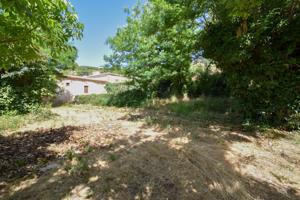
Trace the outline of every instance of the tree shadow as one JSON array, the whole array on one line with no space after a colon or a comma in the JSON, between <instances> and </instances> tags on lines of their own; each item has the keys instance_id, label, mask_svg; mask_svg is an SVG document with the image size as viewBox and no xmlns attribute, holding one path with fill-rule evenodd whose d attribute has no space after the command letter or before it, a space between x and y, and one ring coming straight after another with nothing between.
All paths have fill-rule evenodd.
<instances>
[{"instance_id":1,"label":"tree shadow","mask_svg":"<svg viewBox=\"0 0 300 200\"><path fill-rule=\"evenodd\" d=\"M23 177L35 171L35 165L53 160L57 157L56 152L51 151L47 149L50 145L63 143L64 141L68 140L73 131L77 131L82 128L71 126L62 127L62 128L33 131L18 133L8 136L4 136L0 135L0 182L5 181L14 180L12 179Z\"/></svg>"},{"instance_id":2,"label":"tree shadow","mask_svg":"<svg viewBox=\"0 0 300 200\"><path fill-rule=\"evenodd\" d=\"M54 170L40 177L33 183L8 195L6 199L107 199L147 199L151 200L162 199L206 199L210 200L221 199L260 199L269 200L300 199L299 191L294 188L284 188L266 181L257 179L241 173L228 159L229 143L237 141L250 142L250 139L237 133L232 136L228 134L223 134L221 129L213 129L200 127L190 121L180 120L180 118L166 119L162 115L144 110L141 114L142 118L148 116L160 118L156 123L146 124L138 129L135 135L123 136L113 140L111 144L104 147L95 145L90 152L79 153L78 156L88 158L89 170L78 174L69 174L64 169ZM158 135L144 134L149 129L162 133ZM103 139L111 137L108 133ZM121 120L131 120L125 117Z\"/></svg>"}]
</instances>

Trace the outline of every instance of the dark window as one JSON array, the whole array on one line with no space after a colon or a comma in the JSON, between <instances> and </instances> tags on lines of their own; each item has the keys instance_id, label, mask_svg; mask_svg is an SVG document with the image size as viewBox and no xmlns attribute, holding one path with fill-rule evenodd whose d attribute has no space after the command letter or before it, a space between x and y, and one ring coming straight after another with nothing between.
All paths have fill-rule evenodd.
<instances>
[{"instance_id":1,"label":"dark window","mask_svg":"<svg viewBox=\"0 0 300 200\"><path fill-rule=\"evenodd\" d=\"M84 93L87 94L88 94L89 90L88 92L88 86L84 86Z\"/></svg>"},{"instance_id":2,"label":"dark window","mask_svg":"<svg viewBox=\"0 0 300 200\"><path fill-rule=\"evenodd\" d=\"M66 83L66 86L70 86L70 83Z\"/></svg>"}]
</instances>

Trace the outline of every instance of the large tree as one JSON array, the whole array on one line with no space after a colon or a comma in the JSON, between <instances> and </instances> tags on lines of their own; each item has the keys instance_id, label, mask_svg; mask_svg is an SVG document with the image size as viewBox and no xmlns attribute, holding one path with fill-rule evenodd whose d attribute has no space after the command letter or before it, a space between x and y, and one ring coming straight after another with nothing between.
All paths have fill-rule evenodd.
<instances>
[{"instance_id":1,"label":"large tree","mask_svg":"<svg viewBox=\"0 0 300 200\"><path fill-rule=\"evenodd\" d=\"M108 40L108 42L113 50L113 55L107 59L114 63L120 64L127 69L127 73L136 85L145 91L150 95L163 95L164 91L168 91L169 94L173 93L181 97L185 86L189 80L188 73L194 50L195 41L196 41L197 28L191 19L181 20L181 16L184 11L181 6L174 6L164 1L152 0L144 6L138 6L131 10L125 27L118 29L117 34Z\"/></svg>"},{"instance_id":2,"label":"large tree","mask_svg":"<svg viewBox=\"0 0 300 200\"><path fill-rule=\"evenodd\" d=\"M81 39L83 26L79 21L72 5L67 0L0 0L0 94L0 114L11 111L22 112L27 112L41 103L45 96L50 96L55 93L56 85L56 76L60 69L64 69L67 67L74 67L77 54L77 49L69 44L72 39Z\"/></svg>"},{"instance_id":3,"label":"large tree","mask_svg":"<svg viewBox=\"0 0 300 200\"><path fill-rule=\"evenodd\" d=\"M55 58L63 52L70 48L69 40L73 38L81 38L83 25L77 21L78 19L73 7L68 1L62 0L0 0L0 7L0 70L7 70L15 66L34 61L46 60L50 58Z\"/></svg>"},{"instance_id":4,"label":"large tree","mask_svg":"<svg viewBox=\"0 0 300 200\"><path fill-rule=\"evenodd\" d=\"M143 88L154 91L161 85L171 85L178 93L182 93L186 78L187 67L190 63L193 56L199 54L211 60L226 75L233 96L241 102L243 112L247 118L275 123L282 123L292 115L300 112L300 26L300 0L236 0L232 1L222 0L149 0L144 9L134 9L128 20L127 26L118 30L117 35L108 41L114 52L113 59L127 67L132 79Z\"/></svg>"}]
</instances>

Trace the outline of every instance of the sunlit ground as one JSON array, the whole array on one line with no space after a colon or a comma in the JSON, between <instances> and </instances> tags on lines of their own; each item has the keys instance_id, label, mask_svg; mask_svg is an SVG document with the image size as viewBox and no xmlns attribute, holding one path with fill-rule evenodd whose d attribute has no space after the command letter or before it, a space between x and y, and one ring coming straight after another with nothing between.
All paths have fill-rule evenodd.
<instances>
[{"instance_id":1,"label":"sunlit ground","mask_svg":"<svg viewBox=\"0 0 300 200\"><path fill-rule=\"evenodd\" d=\"M165 105L154 108L140 109L128 109L106 108L87 106L73 106L61 107L52 109L53 116L47 120L26 125L15 131L8 131L0 137L0 157L1 161L0 198L5 199L180 199L268 199L272 200L293 199L300 199L300 136L293 133L282 133L276 138L263 137L258 133L250 133L242 132L239 128L219 120L212 119L208 120L209 113L205 114L205 119L186 116L181 114L170 112L172 105ZM221 115L226 115L220 111L216 110Z\"/></svg>"}]
</instances>

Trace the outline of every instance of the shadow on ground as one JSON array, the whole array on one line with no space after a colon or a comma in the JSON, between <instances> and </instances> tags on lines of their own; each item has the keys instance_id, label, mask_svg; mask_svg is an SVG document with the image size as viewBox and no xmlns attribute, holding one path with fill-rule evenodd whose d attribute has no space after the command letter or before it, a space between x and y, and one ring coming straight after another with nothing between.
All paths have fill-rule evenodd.
<instances>
[{"instance_id":1,"label":"shadow on ground","mask_svg":"<svg viewBox=\"0 0 300 200\"><path fill-rule=\"evenodd\" d=\"M252 142L246 135L226 133L226 127L220 129L214 122L212 129L207 126L203 127L197 123L174 116L166 115L161 113L144 110L137 118L130 115L120 120L134 120L152 118L158 119L153 123L148 123L138 129L135 135L119 137L104 146L93 146L91 151L82 153L77 156L88 158L89 170L82 171L78 174L70 174L61 169L48 172L29 184L7 195L5 199L123 199L147 199L151 200L162 199L206 199L211 200L220 199L237 200L252 199L279 200L290 199L295 200L300 198L295 188L285 188L239 173L239 169L228 161L228 151L230 143L237 141ZM67 132L58 135L58 142L68 137ZM142 134L150 129L154 130L153 134ZM109 138L111 134L105 134L103 140ZM39 149L37 144L31 151ZM16 140L15 145L20 141Z\"/></svg>"},{"instance_id":2,"label":"shadow on ground","mask_svg":"<svg viewBox=\"0 0 300 200\"><path fill-rule=\"evenodd\" d=\"M77 127L68 126L63 128L34 131L19 133L9 136L4 136L0 135L0 181L7 181L10 179L14 179L17 177L23 177L33 172L35 165L40 164L44 162L48 162L58 157L57 156L56 153L48 150L47 147L53 144L59 144L64 142L69 139L72 132L76 130L81 130Z\"/></svg>"}]
</instances>

